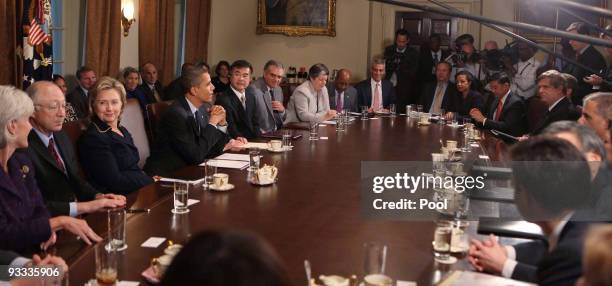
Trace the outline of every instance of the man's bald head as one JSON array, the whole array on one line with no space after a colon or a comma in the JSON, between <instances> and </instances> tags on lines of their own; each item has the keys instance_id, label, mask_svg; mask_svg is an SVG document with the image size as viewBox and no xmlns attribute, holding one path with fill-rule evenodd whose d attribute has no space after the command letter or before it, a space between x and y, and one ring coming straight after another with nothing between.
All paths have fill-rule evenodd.
<instances>
[{"instance_id":1,"label":"man's bald head","mask_svg":"<svg viewBox=\"0 0 612 286\"><path fill-rule=\"evenodd\" d=\"M27 88L26 92L35 104L39 104L42 98L43 98L47 95L51 94L56 95L58 91L63 95L63 93L59 87L54 83L50 81L36 81L31 85Z\"/></svg>"},{"instance_id":2,"label":"man's bald head","mask_svg":"<svg viewBox=\"0 0 612 286\"><path fill-rule=\"evenodd\" d=\"M334 83L335 85L336 90L340 93L340 92L344 92L348 87L350 83L351 73L348 69L340 69L338 72Z\"/></svg>"}]
</instances>

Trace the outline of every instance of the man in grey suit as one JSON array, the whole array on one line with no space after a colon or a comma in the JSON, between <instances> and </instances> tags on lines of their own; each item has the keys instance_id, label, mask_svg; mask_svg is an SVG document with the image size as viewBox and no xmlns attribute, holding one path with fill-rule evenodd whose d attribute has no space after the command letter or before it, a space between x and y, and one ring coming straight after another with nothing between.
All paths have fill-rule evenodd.
<instances>
[{"instance_id":1,"label":"man in grey suit","mask_svg":"<svg viewBox=\"0 0 612 286\"><path fill-rule=\"evenodd\" d=\"M350 112L358 112L357 95L357 91L354 87L350 86L351 72L347 69L340 69L338 73L334 82L328 83L327 87L329 98L330 104L330 108L335 110L339 113L344 110L348 110Z\"/></svg>"},{"instance_id":2,"label":"man in grey suit","mask_svg":"<svg viewBox=\"0 0 612 286\"><path fill-rule=\"evenodd\" d=\"M283 92L280 86L283 77L284 69L282 64L274 60L270 60L265 64L263 77L255 81L251 85L251 87L254 92L257 104L256 105L256 111L258 114L258 124L262 133L266 133L281 129L284 121L286 117L285 108L283 105Z\"/></svg>"}]
</instances>

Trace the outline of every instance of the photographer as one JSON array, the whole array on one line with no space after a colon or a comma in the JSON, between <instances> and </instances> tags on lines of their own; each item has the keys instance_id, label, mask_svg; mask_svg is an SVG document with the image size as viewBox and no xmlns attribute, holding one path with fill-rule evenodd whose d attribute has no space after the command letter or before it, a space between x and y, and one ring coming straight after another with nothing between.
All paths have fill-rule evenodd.
<instances>
[{"instance_id":1,"label":"photographer","mask_svg":"<svg viewBox=\"0 0 612 286\"><path fill-rule=\"evenodd\" d=\"M482 81L486 80L486 68L484 64L484 60L474 46L474 37L470 34L464 34L455 39L456 49L456 53L450 57L452 63L453 62L455 67L454 72L458 72L464 70L470 72L475 78L479 86ZM451 78L453 78L455 74L453 74Z\"/></svg>"},{"instance_id":2,"label":"photographer","mask_svg":"<svg viewBox=\"0 0 612 286\"><path fill-rule=\"evenodd\" d=\"M509 57L504 63L508 72L513 77L512 92L518 95L524 99L530 98L536 94L536 74L537 70L541 63L534 58L535 51L534 48L523 42L518 42L518 48L519 62L513 65Z\"/></svg>"}]
</instances>

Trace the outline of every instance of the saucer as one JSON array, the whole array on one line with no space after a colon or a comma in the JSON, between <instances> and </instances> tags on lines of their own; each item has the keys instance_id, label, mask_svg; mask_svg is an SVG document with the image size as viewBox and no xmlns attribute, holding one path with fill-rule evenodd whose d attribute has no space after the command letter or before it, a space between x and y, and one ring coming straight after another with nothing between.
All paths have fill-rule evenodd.
<instances>
[{"instance_id":1,"label":"saucer","mask_svg":"<svg viewBox=\"0 0 612 286\"><path fill-rule=\"evenodd\" d=\"M448 259L444 260L439 259L435 258L433 259L437 262L443 264L453 264L457 262L459 260L456 257L452 256L451 255Z\"/></svg>"},{"instance_id":2,"label":"saucer","mask_svg":"<svg viewBox=\"0 0 612 286\"><path fill-rule=\"evenodd\" d=\"M251 179L250 181L249 179L249 183L254 184L252 185L263 186L267 186L272 185L277 182L278 178L275 178L274 180L268 183L263 184Z\"/></svg>"},{"instance_id":3,"label":"saucer","mask_svg":"<svg viewBox=\"0 0 612 286\"><path fill-rule=\"evenodd\" d=\"M431 122L427 121L429 122L423 122L419 121L418 123L417 121L417 125L421 125L426 126L431 124Z\"/></svg>"},{"instance_id":4,"label":"saucer","mask_svg":"<svg viewBox=\"0 0 612 286\"><path fill-rule=\"evenodd\" d=\"M218 186L213 184L209 185L209 189L214 190L212 191L216 191L223 192L228 191L234 188L235 186L232 184L229 183L223 186Z\"/></svg>"},{"instance_id":5,"label":"saucer","mask_svg":"<svg viewBox=\"0 0 612 286\"><path fill-rule=\"evenodd\" d=\"M284 152L289 151L292 149L290 146L284 146L286 147L282 147L278 149L274 149L271 147L267 148L268 151L275 153L280 153Z\"/></svg>"}]
</instances>

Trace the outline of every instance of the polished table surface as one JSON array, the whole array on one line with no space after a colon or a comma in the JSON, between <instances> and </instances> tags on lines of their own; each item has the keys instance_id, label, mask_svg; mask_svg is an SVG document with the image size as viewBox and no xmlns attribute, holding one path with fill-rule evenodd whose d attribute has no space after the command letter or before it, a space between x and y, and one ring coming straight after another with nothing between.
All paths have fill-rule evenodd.
<instances>
[{"instance_id":1,"label":"polished table surface","mask_svg":"<svg viewBox=\"0 0 612 286\"><path fill-rule=\"evenodd\" d=\"M440 139L456 139L460 142L463 135L460 129L442 125L418 126L415 119L399 116L394 118L384 117L363 121L358 119L343 132L337 133L332 125L319 128L319 135L328 140L309 141L307 131L300 131L304 136L294 142L293 151L283 153L262 152L262 163L273 164L279 168L279 180L275 185L264 187L253 186L246 181L247 171L219 169L230 175L230 182L237 187L229 192L217 193L200 189L190 190L190 198L201 201L190 207L189 214L175 215L170 212L173 206L172 188L164 187L158 183L148 186L128 197L132 208L150 208L152 212L128 215L127 236L128 249L124 251L120 262L119 279L145 283L140 273L148 267L152 258L162 255L165 244L155 249L139 247L149 237L164 237L178 243L185 243L192 235L209 228L228 228L252 231L262 236L273 245L284 262L294 285L304 285L306 281L303 264L306 258L311 262L314 278L321 274L363 275L364 243L372 241L383 242L389 246L386 273L396 280L417 281L419 285L427 285L439 278L441 272L433 259L431 243L435 224L431 221L402 221L368 220L362 218L360 211L360 171L362 161L431 161L431 153L438 152ZM94 249L68 235L63 235L53 251L67 260L70 266L69 278L71 285L80 285L94 277ZM494 138L485 134L480 148L473 148L474 155L487 154L494 160L503 159L504 145ZM88 223L100 234L106 234L105 213L87 216ZM194 166L178 171L175 177L182 179L202 178L203 168ZM464 261L452 267L465 267Z\"/></svg>"}]
</instances>

